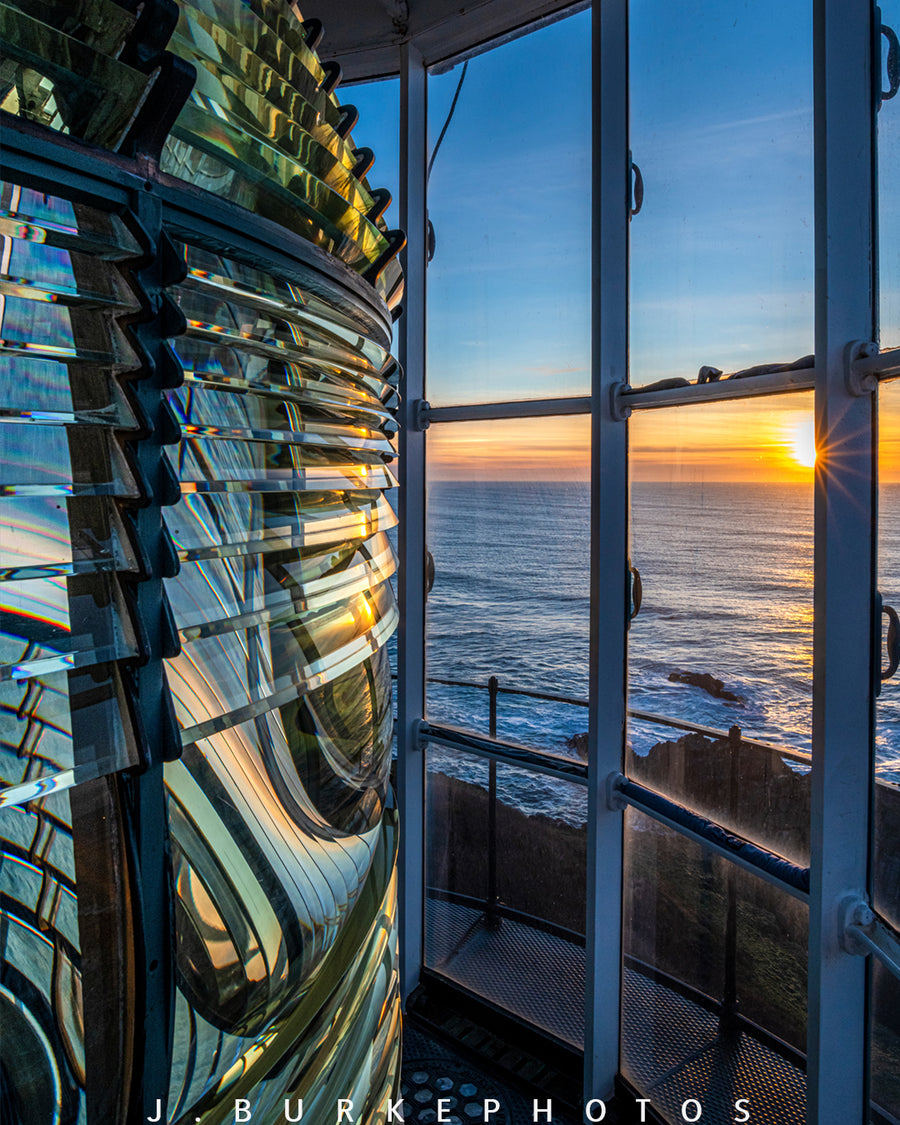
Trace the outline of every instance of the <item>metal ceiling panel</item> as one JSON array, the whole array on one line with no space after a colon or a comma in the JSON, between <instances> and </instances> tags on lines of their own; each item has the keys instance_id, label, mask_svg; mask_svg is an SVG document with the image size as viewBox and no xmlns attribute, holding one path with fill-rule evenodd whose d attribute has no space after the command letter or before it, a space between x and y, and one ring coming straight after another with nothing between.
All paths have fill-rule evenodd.
<instances>
[{"instance_id":1,"label":"metal ceiling panel","mask_svg":"<svg viewBox=\"0 0 900 1125\"><path fill-rule=\"evenodd\" d=\"M321 19L326 31L318 52L325 59L338 61L342 67L345 83L399 74L400 46L404 41L412 42L430 67L476 53L486 47L515 37L527 30L589 6L586 0L574 4L569 0L474 0L461 4L456 0L300 0L303 17Z\"/></svg>"}]
</instances>

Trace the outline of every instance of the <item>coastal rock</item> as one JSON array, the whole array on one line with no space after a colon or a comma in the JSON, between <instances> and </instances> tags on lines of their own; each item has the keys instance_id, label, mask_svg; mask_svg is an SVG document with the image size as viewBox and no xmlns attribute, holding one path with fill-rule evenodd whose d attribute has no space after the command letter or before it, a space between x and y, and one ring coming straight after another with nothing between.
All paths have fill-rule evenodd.
<instances>
[{"instance_id":1,"label":"coastal rock","mask_svg":"<svg viewBox=\"0 0 900 1125\"><path fill-rule=\"evenodd\" d=\"M569 749L576 751L580 758L586 762L588 759L588 732L576 733L566 739L565 744Z\"/></svg>"},{"instance_id":2,"label":"coastal rock","mask_svg":"<svg viewBox=\"0 0 900 1125\"><path fill-rule=\"evenodd\" d=\"M711 738L694 732L655 744L646 756L629 755L626 772L636 780L732 831L758 842L799 864L808 862L809 837L810 773L793 770L775 750L744 742L739 740Z\"/></svg>"},{"instance_id":3,"label":"coastal rock","mask_svg":"<svg viewBox=\"0 0 900 1125\"><path fill-rule=\"evenodd\" d=\"M699 673L676 670L669 674L668 680L672 682L678 682L700 687L713 697L733 702L744 703L744 698L724 688L724 682L707 673Z\"/></svg>"}]
</instances>

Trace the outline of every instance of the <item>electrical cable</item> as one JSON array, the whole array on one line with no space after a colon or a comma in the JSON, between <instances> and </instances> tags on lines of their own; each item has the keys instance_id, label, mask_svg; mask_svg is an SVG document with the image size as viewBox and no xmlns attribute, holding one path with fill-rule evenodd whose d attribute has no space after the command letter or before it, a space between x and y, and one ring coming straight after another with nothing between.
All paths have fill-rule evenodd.
<instances>
[{"instance_id":1,"label":"electrical cable","mask_svg":"<svg viewBox=\"0 0 900 1125\"><path fill-rule=\"evenodd\" d=\"M442 128L429 161L426 176L426 184L429 180L436 157L454 114L467 71L469 61L467 60L464 64L454 96L449 109L448 115Z\"/></svg>"}]
</instances>

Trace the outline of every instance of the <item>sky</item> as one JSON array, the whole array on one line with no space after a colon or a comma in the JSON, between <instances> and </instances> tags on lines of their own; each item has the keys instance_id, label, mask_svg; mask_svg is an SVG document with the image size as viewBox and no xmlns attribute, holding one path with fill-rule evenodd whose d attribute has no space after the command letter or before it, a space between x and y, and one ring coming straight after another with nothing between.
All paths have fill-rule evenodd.
<instances>
[{"instance_id":1,"label":"sky","mask_svg":"<svg viewBox=\"0 0 900 1125\"><path fill-rule=\"evenodd\" d=\"M633 0L630 17L630 144L645 181L644 206L630 225L630 382L640 386L676 374L693 380L702 364L732 371L761 362L791 361L813 350L813 177L811 5L807 0L684 0L679 5ZM428 273L428 399L435 405L588 394L590 373L590 15L586 11L472 59L429 183L429 214L435 229L436 251ZM634 479L791 480L812 474L792 450L795 430L811 426L812 396L646 413L630 427ZM431 428L428 439L432 476L456 479L587 479L587 420L575 418L497 423L461 423ZM886 197L900 182L900 96L879 115L880 142L883 345L900 344L900 209ZM391 81L347 88L342 95L361 109L354 139L379 154L370 182L397 191L399 83ZM429 132L432 147L444 123L462 70L429 77ZM900 402L886 394L881 417L885 438L900 416ZM883 0L884 21L900 27L900 0ZM885 471L900 481L900 457L885 459Z\"/></svg>"}]
</instances>

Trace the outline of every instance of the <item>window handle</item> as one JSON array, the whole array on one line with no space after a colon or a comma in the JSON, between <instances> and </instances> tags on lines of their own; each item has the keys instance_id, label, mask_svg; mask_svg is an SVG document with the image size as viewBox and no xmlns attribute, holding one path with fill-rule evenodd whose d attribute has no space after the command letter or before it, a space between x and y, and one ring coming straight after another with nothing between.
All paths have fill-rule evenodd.
<instances>
[{"instance_id":1,"label":"window handle","mask_svg":"<svg viewBox=\"0 0 900 1125\"><path fill-rule=\"evenodd\" d=\"M638 165L632 160L630 160L632 183L631 199L629 215L631 219L640 212L643 204L644 194L644 184L641 171Z\"/></svg>"},{"instance_id":2,"label":"window handle","mask_svg":"<svg viewBox=\"0 0 900 1125\"><path fill-rule=\"evenodd\" d=\"M886 642L886 649L888 660L888 667L880 669L880 680L884 681L892 677L900 665L900 618L893 607L886 605L882 605L881 614L889 619Z\"/></svg>"},{"instance_id":3,"label":"window handle","mask_svg":"<svg viewBox=\"0 0 900 1125\"><path fill-rule=\"evenodd\" d=\"M640 611L642 600L642 581L638 568L629 562L630 608L629 617L629 621L634 620L638 615Z\"/></svg>"},{"instance_id":4,"label":"window handle","mask_svg":"<svg viewBox=\"0 0 900 1125\"><path fill-rule=\"evenodd\" d=\"M879 109L882 102L893 99L900 90L900 41L895 31L887 25L880 24L880 34L888 41L888 51L886 63L887 76L889 85L887 90L882 90L879 83ZM880 71L881 60L879 48L877 63ZM880 48L880 37L878 43Z\"/></svg>"},{"instance_id":5,"label":"window handle","mask_svg":"<svg viewBox=\"0 0 900 1125\"><path fill-rule=\"evenodd\" d=\"M425 558L425 591L426 595L431 592L434 584L435 576L435 563L433 554L426 547Z\"/></svg>"}]
</instances>

